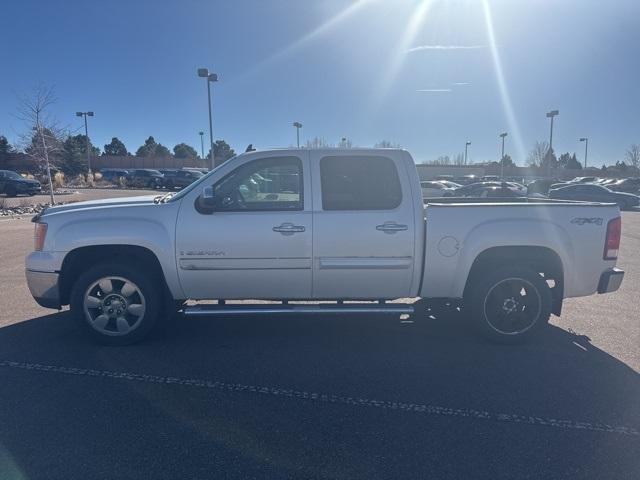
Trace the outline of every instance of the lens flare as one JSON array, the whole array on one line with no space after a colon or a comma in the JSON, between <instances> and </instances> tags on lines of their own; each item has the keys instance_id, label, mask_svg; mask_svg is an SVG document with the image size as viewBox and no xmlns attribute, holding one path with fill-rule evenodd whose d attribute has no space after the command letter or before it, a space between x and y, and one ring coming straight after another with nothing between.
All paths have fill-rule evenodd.
<instances>
[{"instance_id":1,"label":"lens flare","mask_svg":"<svg viewBox=\"0 0 640 480\"><path fill-rule=\"evenodd\" d=\"M262 69L288 56L307 45L310 42L326 33L336 26L350 17L360 10L373 0L358 0L330 19L313 30L279 51L259 62L246 72L241 78L245 79L255 74Z\"/></svg>"},{"instance_id":2,"label":"lens flare","mask_svg":"<svg viewBox=\"0 0 640 480\"><path fill-rule=\"evenodd\" d=\"M503 108L507 119L509 131L514 140L516 150L519 159L525 160L525 152L519 127L512 106L510 97L503 72L502 65L495 38L490 6L488 0L482 0L485 17L486 26L490 49L493 60L495 73L501 97Z\"/></svg>"}]
</instances>

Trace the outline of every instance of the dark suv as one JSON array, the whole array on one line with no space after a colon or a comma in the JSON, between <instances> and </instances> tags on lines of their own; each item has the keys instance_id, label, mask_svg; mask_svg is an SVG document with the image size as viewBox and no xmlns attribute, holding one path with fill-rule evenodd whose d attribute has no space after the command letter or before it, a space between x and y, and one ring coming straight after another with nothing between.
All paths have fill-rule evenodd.
<instances>
[{"instance_id":1,"label":"dark suv","mask_svg":"<svg viewBox=\"0 0 640 480\"><path fill-rule=\"evenodd\" d=\"M41 192L41 185L39 181L23 178L22 176L15 172L7 170L0 170L0 193L4 193L7 197L14 197L20 194L26 194L31 196Z\"/></svg>"},{"instance_id":2,"label":"dark suv","mask_svg":"<svg viewBox=\"0 0 640 480\"><path fill-rule=\"evenodd\" d=\"M164 181L164 185L167 189L180 188L178 189L184 188L203 176L203 173L195 170L180 170L173 172L170 176L165 175Z\"/></svg>"},{"instance_id":3,"label":"dark suv","mask_svg":"<svg viewBox=\"0 0 640 480\"><path fill-rule=\"evenodd\" d=\"M163 183L163 175L158 170L146 169L136 169L132 171L131 170L127 180L128 185L133 187L152 188L161 188Z\"/></svg>"},{"instance_id":4,"label":"dark suv","mask_svg":"<svg viewBox=\"0 0 640 480\"><path fill-rule=\"evenodd\" d=\"M129 171L122 169L102 169L101 172L103 180L112 182L117 183L120 178L127 178L129 175Z\"/></svg>"}]
</instances>

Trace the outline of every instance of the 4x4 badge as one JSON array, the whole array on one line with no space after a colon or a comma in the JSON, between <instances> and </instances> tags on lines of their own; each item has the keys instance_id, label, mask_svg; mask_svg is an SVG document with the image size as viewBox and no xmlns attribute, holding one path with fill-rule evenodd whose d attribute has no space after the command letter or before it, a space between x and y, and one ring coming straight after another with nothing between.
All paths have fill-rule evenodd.
<instances>
[{"instance_id":1,"label":"4x4 badge","mask_svg":"<svg viewBox=\"0 0 640 480\"><path fill-rule=\"evenodd\" d=\"M580 217L576 217L571 220L571 224L576 224L581 226L587 224L591 224L602 225L603 223L603 218L598 217L588 218Z\"/></svg>"}]
</instances>

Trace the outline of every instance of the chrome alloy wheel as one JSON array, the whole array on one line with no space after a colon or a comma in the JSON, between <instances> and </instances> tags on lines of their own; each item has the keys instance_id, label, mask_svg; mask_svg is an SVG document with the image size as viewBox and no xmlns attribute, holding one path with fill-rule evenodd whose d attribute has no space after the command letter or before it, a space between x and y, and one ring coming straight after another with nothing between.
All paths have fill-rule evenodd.
<instances>
[{"instance_id":1,"label":"chrome alloy wheel","mask_svg":"<svg viewBox=\"0 0 640 480\"><path fill-rule=\"evenodd\" d=\"M96 281L89 286L84 295L84 313L89 324L99 333L110 336L122 336L130 333L140 325L145 313L145 298L138 286L126 278L114 276L107 276Z\"/></svg>"},{"instance_id":2,"label":"chrome alloy wheel","mask_svg":"<svg viewBox=\"0 0 640 480\"><path fill-rule=\"evenodd\" d=\"M484 299L484 316L487 323L492 329L503 335L519 335L532 328L539 319L542 309L542 300L540 294L535 286L527 280L520 278L507 278L492 286Z\"/></svg>"}]
</instances>

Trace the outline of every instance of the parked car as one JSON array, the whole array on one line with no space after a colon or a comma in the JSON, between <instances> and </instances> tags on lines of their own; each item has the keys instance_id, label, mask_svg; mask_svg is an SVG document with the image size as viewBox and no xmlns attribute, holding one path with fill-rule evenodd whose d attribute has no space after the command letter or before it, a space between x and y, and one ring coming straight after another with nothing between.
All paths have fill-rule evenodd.
<instances>
[{"instance_id":1,"label":"parked car","mask_svg":"<svg viewBox=\"0 0 640 480\"><path fill-rule=\"evenodd\" d=\"M40 305L53 308L71 304L71 314L96 340L109 344L125 344L143 340L161 316L181 307L185 317L274 312L281 314L416 313L411 305L399 303L342 303L342 299L381 300L415 297L461 301L477 329L495 341L512 343L529 339L547 325L551 312L560 315L563 299L617 290L625 273L615 268L622 224L617 206L604 204L553 203L546 200L506 203L479 200L471 205L446 199L424 206L415 162L407 151L397 149L287 149L249 152L236 156L178 193L83 202L51 207L35 217L35 251L25 259L29 290ZM287 301L282 303L183 305L186 299L255 299ZM336 300L331 304L291 304L287 300Z\"/></svg>"},{"instance_id":2,"label":"parked car","mask_svg":"<svg viewBox=\"0 0 640 480\"><path fill-rule=\"evenodd\" d=\"M527 193L528 195L535 194L548 194L551 186L559 183L557 179L539 179L532 182L526 185Z\"/></svg>"},{"instance_id":3,"label":"parked car","mask_svg":"<svg viewBox=\"0 0 640 480\"><path fill-rule=\"evenodd\" d=\"M31 196L41 192L41 185L39 181L25 178L16 172L7 170L0 170L0 193L2 193L9 197L14 197L20 194L25 194Z\"/></svg>"},{"instance_id":4,"label":"parked car","mask_svg":"<svg viewBox=\"0 0 640 480\"><path fill-rule=\"evenodd\" d=\"M163 184L163 175L158 170L148 169L136 169L131 171L127 179L127 184L132 187L151 188L161 188Z\"/></svg>"},{"instance_id":5,"label":"parked car","mask_svg":"<svg viewBox=\"0 0 640 480\"><path fill-rule=\"evenodd\" d=\"M459 188L463 185L453 181L447 180L436 180L436 182L441 184L448 188L457 189L455 188Z\"/></svg>"},{"instance_id":6,"label":"parked car","mask_svg":"<svg viewBox=\"0 0 640 480\"><path fill-rule=\"evenodd\" d=\"M506 196L511 197L526 196L526 189L510 182L500 182L491 181L487 182L479 182L463 186L455 190L455 196L469 197ZM501 191L504 195L499 195Z\"/></svg>"},{"instance_id":7,"label":"parked car","mask_svg":"<svg viewBox=\"0 0 640 480\"><path fill-rule=\"evenodd\" d=\"M433 181L421 181L420 184L423 198L432 197L445 197L454 195L455 189L448 187L441 182Z\"/></svg>"},{"instance_id":8,"label":"parked car","mask_svg":"<svg viewBox=\"0 0 640 480\"><path fill-rule=\"evenodd\" d=\"M592 183L599 179L597 178L599 177L589 176L585 176L581 177L576 177L568 182L569 183Z\"/></svg>"},{"instance_id":9,"label":"parked car","mask_svg":"<svg viewBox=\"0 0 640 480\"><path fill-rule=\"evenodd\" d=\"M129 171L122 169L102 169L100 172L102 176L103 180L112 182L117 183L121 178L126 179L129 175Z\"/></svg>"},{"instance_id":10,"label":"parked car","mask_svg":"<svg viewBox=\"0 0 640 480\"><path fill-rule=\"evenodd\" d=\"M555 199L584 201L610 203L616 203L622 211L640 205L640 197L629 193L615 192L604 186L593 184L579 184L568 185L558 188L550 190L549 197Z\"/></svg>"},{"instance_id":11,"label":"parked car","mask_svg":"<svg viewBox=\"0 0 640 480\"><path fill-rule=\"evenodd\" d=\"M195 170L179 170L174 172L168 176L165 174L163 185L165 188L170 189L178 188L180 189L185 187L189 185L204 175L202 172Z\"/></svg>"},{"instance_id":12,"label":"parked car","mask_svg":"<svg viewBox=\"0 0 640 480\"><path fill-rule=\"evenodd\" d=\"M625 179L621 179L611 183L607 184L606 187L614 191L620 192L624 192L637 194L640 190L640 178L627 178Z\"/></svg>"}]
</instances>

